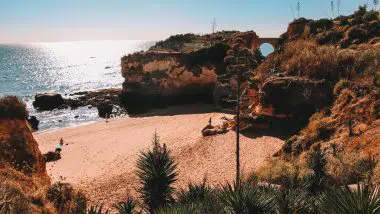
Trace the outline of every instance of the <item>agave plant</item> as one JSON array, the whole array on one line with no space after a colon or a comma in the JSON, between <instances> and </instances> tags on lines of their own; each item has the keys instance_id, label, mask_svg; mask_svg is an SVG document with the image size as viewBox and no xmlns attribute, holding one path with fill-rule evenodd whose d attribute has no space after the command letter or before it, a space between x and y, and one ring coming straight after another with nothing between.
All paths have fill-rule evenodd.
<instances>
[{"instance_id":1,"label":"agave plant","mask_svg":"<svg viewBox=\"0 0 380 214\"><path fill-rule=\"evenodd\" d=\"M246 184L238 185L234 184L234 185L227 184L221 188L220 193L220 199L224 207L225 213L234 214L250 214L271 213L275 208L275 197L272 191L265 187L252 186Z\"/></svg>"},{"instance_id":2,"label":"agave plant","mask_svg":"<svg viewBox=\"0 0 380 214\"><path fill-rule=\"evenodd\" d=\"M128 194L126 201L124 202L119 202L113 205L113 207L117 210L119 214L133 214L138 213L134 210L136 210L136 203L134 199L129 195Z\"/></svg>"},{"instance_id":3,"label":"agave plant","mask_svg":"<svg viewBox=\"0 0 380 214\"><path fill-rule=\"evenodd\" d=\"M328 191L323 194L319 199L320 205L320 210L322 213L335 214L339 214L343 213L348 214L371 214L380 213L380 201L379 186L372 189L366 185L362 185L358 184L356 190L352 190L347 186L339 188L334 191Z\"/></svg>"},{"instance_id":4,"label":"agave plant","mask_svg":"<svg viewBox=\"0 0 380 214\"><path fill-rule=\"evenodd\" d=\"M108 209L104 210L102 209L104 208L103 205L104 204L98 206L98 205L93 206L95 205L91 205L87 212L87 214L108 214L111 212Z\"/></svg>"},{"instance_id":5,"label":"agave plant","mask_svg":"<svg viewBox=\"0 0 380 214\"><path fill-rule=\"evenodd\" d=\"M161 146L156 132L153 139L153 150L149 150L141 153L138 159L137 164L138 169L136 173L139 178L140 184L138 191L142 200L146 206L146 210L150 213L153 213L155 209L166 206L173 201L172 195L174 191L173 185L176 180L177 175L176 168L176 164L174 160L166 146Z\"/></svg>"}]
</instances>

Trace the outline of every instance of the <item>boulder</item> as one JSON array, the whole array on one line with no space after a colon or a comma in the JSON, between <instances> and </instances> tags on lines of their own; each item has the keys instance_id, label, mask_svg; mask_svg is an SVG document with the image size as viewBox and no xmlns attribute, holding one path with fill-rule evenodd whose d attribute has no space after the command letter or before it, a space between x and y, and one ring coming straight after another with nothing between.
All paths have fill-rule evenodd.
<instances>
[{"instance_id":1,"label":"boulder","mask_svg":"<svg viewBox=\"0 0 380 214\"><path fill-rule=\"evenodd\" d=\"M34 130L38 130L38 126L40 122L35 116L29 116L27 119L28 122Z\"/></svg>"},{"instance_id":2,"label":"boulder","mask_svg":"<svg viewBox=\"0 0 380 214\"><path fill-rule=\"evenodd\" d=\"M228 132L227 127L228 129L228 127L224 125L223 126L217 125L219 126L213 126L209 124L204 128L202 130L202 136L213 136L219 134L223 134Z\"/></svg>"},{"instance_id":3,"label":"boulder","mask_svg":"<svg viewBox=\"0 0 380 214\"><path fill-rule=\"evenodd\" d=\"M64 104L64 100L60 94L56 93L45 93L43 94L39 94L35 95L35 101L33 102L33 106L41 110L51 110L59 107Z\"/></svg>"},{"instance_id":4,"label":"boulder","mask_svg":"<svg viewBox=\"0 0 380 214\"><path fill-rule=\"evenodd\" d=\"M97 106L98 112L99 117L105 118L107 113L110 116L112 112L113 108L113 105L111 104L106 103L102 103Z\"/></svg>"},{"instance_id":5,"label":"boulder","mask_svg":"<svg viewBox=\"0 0 380 214\"><path fill-rule=\"evenodd\" d=\"M50 151L45 154L43 154L44 160L47 162L51 162L56 161L60 159L61 159L61 154L58 152L54 152Z\"/></svg>"}]
</instances>

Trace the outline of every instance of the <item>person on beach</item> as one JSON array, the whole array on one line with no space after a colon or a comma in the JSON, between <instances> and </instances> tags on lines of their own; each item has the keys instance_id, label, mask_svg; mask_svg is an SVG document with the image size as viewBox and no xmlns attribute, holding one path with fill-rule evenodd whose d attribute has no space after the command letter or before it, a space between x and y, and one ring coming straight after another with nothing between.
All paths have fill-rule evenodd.
<instances>
[{"instance_id":1,"label":"person on beach","mask_svg":"<svg viewBox=\"0 0 380 214\"><path fill-rule=\"evenodd\" d=\"M211 126L212 120L210 116L209 121L209 126Z\"/></svg>"},{"instance_id":2,"label":"person on beach","mask_svg":"<svg viewBox=\"0 0 380 214\"><path fill-rule=\"evenodd\" d=\"M109 115L107 112L105 115L105 119L106 123L108 123Z\"/></svg>"},{"instance_id":3,"label":"person on beach","mask_svg":"<svg viewBox=\"0 0 380 214\"><path fill-rule=\"evenodd\" d=\"M63 142L63 138L61 138L60 141L56 146L55 152L61 153L60 152L62 151L62 147L64 143Z\"/></svg>"}]
</instances>

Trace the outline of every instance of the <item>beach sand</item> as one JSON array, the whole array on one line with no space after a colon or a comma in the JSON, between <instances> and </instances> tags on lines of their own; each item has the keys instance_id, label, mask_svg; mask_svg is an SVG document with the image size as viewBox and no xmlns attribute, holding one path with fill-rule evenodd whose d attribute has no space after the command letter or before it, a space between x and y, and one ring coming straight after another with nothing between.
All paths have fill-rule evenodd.
<instances>
[{"instance_id":1,"label":"beach sand","mask_svg":"<svg viewBox=\"0 0 380 214\"><path fill-rule=\"evenodd\" d=\"M107 205L123 200L128 192L134 194L138 183L135 174L135 165L139 152L151 147L152 134L157 131L161 143L165 143L172 152L178 165L179 178L176 184L177 188L185 187L190 182L200 183L205 177L210 185L217 185L228 181L232 181L235 177L235 146L236 134L232 130L226 134L210 137L202 137L201 132L211 116L213 125L222 123L220 118L224 116L232 119L233 115L221 113L215 113L211 107L201 105L179 106L156 110L138 117L112 119L107 123L103 121L87 125L67 128L46 132L37 133L33 134L43 153L54 150L54 146L58 143L60 138L64 138L64 143L61 160L47 164L47 170L53 182L63 181L71 183L85 191L88 195L91 203L103 203ZM277 138L268 136L248 137L241 135L241 166L243 173L247 174L258 167L263 161L281 148L283 141Z\"/></svg>"}]
</instances>

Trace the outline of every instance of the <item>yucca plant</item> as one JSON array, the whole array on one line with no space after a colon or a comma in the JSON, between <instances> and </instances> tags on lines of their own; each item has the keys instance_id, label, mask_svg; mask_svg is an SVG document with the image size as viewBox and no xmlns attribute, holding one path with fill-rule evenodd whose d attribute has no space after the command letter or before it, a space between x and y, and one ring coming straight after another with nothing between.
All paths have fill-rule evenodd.
<instances>
[{"instance_id":1,"label":"yucca plant","mask_svg":"<svg viewBox=\"0 0 380 214\"><path fill-rule=\"evenodd\" d=\"M275 208L277 214L299 214L316 213L315 210L316 210L314 206L313 205L313 200L312 196L310 196L305 192L299 189L295 190L289 189L279 189L281 190L274 189L273 191L275 195L276 208Z\"/></svg>"},{"instance_id":2,"label":"yucca plant","mask_svg":"<svg viewBox=\"0 0 380 214\"><path fill-rule=\"evenodd\" d=\"M205 212L201 212L197 205L193 204L177 204L172 206L162 207L158 208L155 212L155 214L202 214Z\"/></svg>"},{"instance_id":3,"label":"yucca plant","mask_svg":"<svg viewBox=\"0 0 380 214\"><path fill-rule=\"evenodd\" d=\"M220 199L224 208L224 212L230 214L252 214L269 213L274 211L275 207L275 197L272 191L265 187L254 186L246 184L236 185L227 184L222 187L220 191Z\"/></svg>"},{"instance_id":4,"label":"yucca plant","mask_svg":"<svg viewBox=\"0 0 380 214\"><path fill-rule=\"evenodd\" d=\"M335 214L371 214L380 213L380 199L379 188L378 186L372 189L366 185L362 185L358 184L356 190L352 190L347 186L339 188L333 191L327 191L321 196L319 200L320 204L320 210L322 213Z\"/></svg>"},{"instance_id":5,"label":"yucca plant","mask_svg":"<svg viewBox=\"0 0 380 214\"><path fill-rule=\"evenodd\" d=\"M104 205L103 204L101 205L91 205L87 212L87 214L108 214L111 212L108 209L104 210L103 211L104 206L103 208Z\"/></svg>"},{"instance_id":6,"label":"yucca plant","mask_svg":"<svg viewBox=\"0 0 380 214\"><path fill-rule=\"evenodd\" d=\"M120 214L137 214L136 209L136 203L134 199L129 195L128 194L126 201L122 202L115 203L113 206L118 212Z\"/></svg>"},{"instance_id":7,"label":"yucca plant","mask_svg":"<svg viewBox=\"0 0 380 214\"><path fill-rule=\"evenodd\" d=\"M327 185L327 171L326 173L327 160L325 154L321 151L319 147L317 147L308 153L307 166L311 171L311 172L306 175L303 179L303 183L302 186L310 193L314 195L316 195L325 190Z\"/></svg>"},{"instance_id":8,"label":"yucca plant","mask_svg":"<svg viewBox=\"0 0 380 214\"><path fill-rule=\"evenodd\" d=\"M184 203L195 202L204 201L206 197L210 194L211 194L212 189L206 184L206 181L205 181L200 184L196 184L190 183L188 185L188 189L186 190L182 189L179 193L178 196L178 200L180 203Z\"/></svg>"},{"instance_id":9,"label":"yucca plant","mask_svg":"<svg viewBox=\"0 0 380 214\"><path fill-rule=\"evenodd\" d=\"M196 211L199 213L206 213L210 214L217 213L219 214L222 209L216 190L208 186L205 179L201 184L196 184L188 183L188 189L185 190L183 189L180 191L177 197L178 198L177 203L182 206L186 206L197 207Z\"/></svg>"},{"instance_id":10,"label":"yucca plant","mask_svg":"<svg viewBox=\"0 0 380 214\"><path fill-rule=\"evenodd\" d=\"M138 177L140 182L140 186L138 190L141 198L144 203L147 212L153 213L155 209L166 206L174 201L172 195L175 189L174 190L173 184L175 183L177 175L176 168L177 166L173 158L168 150L165 145L161 146L157 135L155 132L153 139L153 150L149 150L141 153L138 159L137 164L138 169L136 173Z\"/></svg>"}]
</instances>

